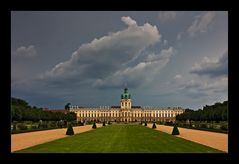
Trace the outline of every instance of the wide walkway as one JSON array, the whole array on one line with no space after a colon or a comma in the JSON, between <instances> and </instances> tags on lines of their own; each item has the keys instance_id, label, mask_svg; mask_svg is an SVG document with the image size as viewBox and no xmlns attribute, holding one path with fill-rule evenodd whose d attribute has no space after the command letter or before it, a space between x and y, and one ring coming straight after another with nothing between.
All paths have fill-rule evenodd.
<instances>
[{"instance_id":1,"label":"wide walkway","mask_svg":"<svg viewBox=\"0 0 239 164\"><path fill-rule=\"evenodd\" d=\"M176 137L180 137L185 139L188 140L202 144L216 149L221 150L225 152L228 152L228 134L212 132L206 131L198 130L183 128L178 128L180 133L181 134ZM173 127L169 126L159 125L155 125L157 126L156 130L162 131L170 134L172 133ZM152 128L152 124L148 124L148 128Z\"/></svg>"},{"instance_id":2,"label":"wide walkway","mask_svg":"<svg viewBox=\"0 0 239 164\"><path fill-rule=\"evenodd\" d=\"M12 152L30 147L36 145L51 141L61 138L67 137L67 135L65 135L67 129L65 128L61 128L63 129L46 130L42 131L23 133L17 134L12 134L11 137L11 152ZM75 134L80 133L87 131L92 130L92 125L84 125L86 126L81 126L73 127L74 132ZM97 126L97 128L102 127L102 124L96 124Z\"/></svg>"}]
</instances>

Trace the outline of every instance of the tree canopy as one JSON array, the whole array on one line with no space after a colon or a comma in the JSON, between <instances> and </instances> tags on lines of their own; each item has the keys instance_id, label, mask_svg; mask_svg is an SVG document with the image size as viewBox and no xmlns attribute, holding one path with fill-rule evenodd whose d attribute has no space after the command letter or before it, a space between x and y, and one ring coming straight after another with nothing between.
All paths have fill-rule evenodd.
<instances>
[{"instance_id":1,"label":"tree canopy","mask_svg":"<svg viewBox=\"0 0 239 164\"><path fill-rule=\"evenodd\" d=\"M26 101L16 98L11 97L11 113L12 121L37 121L41 120L46 121L57 121L61 120L72 121L76 120L76 114L73 112L67 112L66 114L62 112L57 112L45 111L41 108L37 108L36 106L31 107Z\"/></svg>"},{"instance_id":2,"label":"tree canopy","mask_svg":"<svg viewBox=\"0 0 239 164\"><path fill-rule=\"evenodd\" d=\"M224 101L223 103L217 102L213 105L206 105L203 107L203 111L202 109L195 110L197 111L190 109L186 109L184 113L181 114L176 116L176 120L182 121L182 120L186 121L184 120L204 121L228 121L228 101Z\"/></svg>"}]
</instances>

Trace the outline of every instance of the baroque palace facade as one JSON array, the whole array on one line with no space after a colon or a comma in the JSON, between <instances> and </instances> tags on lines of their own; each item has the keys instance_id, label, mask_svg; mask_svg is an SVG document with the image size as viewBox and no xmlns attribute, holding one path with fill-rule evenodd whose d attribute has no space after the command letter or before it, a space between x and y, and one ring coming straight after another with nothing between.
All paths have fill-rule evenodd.
<instances>
[{"instance_id":1,"label":"baroque palace facade","mask_svg":"<svg viewBox=\"0 0 239 164\"><path fill-rule=\"evenodd\" d=\"M179 107L168 107L164 108L160 107L150 107L132 106L132 103L131 96L128 92L128 88L124 88L124 92L121 96L120 106L113 106L109 107L107 106L95 108L89 108L74 106L70 106L69 112L75 112L77 115L77 121L83 121L81 122L94 120L102 122L104 121L119 122L130 122L149 121L147 122L154 121L175 121L176 115L183 113L185 111L183 108Z\"/></svg>"}]
</instances>

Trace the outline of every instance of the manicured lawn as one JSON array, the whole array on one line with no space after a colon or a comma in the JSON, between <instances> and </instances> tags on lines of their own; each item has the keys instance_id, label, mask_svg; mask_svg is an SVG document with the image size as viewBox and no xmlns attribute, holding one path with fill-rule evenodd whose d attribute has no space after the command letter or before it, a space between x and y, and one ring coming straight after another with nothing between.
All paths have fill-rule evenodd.
<instances>
[{"instance_id":1,"label":"manicured lawn","mask_svg":"<svg viewBox=\"0 0 239 164\"><path fill-rule=\"evenodd\" d=\"M79 134L65 138L46 143L22 150L16 152L27 152L34 153L32 152L59 153L84 153L88 152L93 153L141 153L145 152L152 153L174 153L194 152L192 153L222 152L212 148L179 138L175 136L149 128L139 125L127 125L109 125L105 127L90 131Z\"/></svg>"}]
</instances>

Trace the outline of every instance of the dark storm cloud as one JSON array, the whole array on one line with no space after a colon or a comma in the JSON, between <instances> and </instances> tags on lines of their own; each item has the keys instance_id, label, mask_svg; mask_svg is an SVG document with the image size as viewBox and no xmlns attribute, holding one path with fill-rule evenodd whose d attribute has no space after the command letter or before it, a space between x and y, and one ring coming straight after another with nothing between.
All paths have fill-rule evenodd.
<instances>
[{"instance_id":1,"label":"dark storm cloud","mask_svg":"<svg viewBox=\"0 0 239 164\"><path fill-rule=\"evenodd\" d=\"M226 51L220 58L215 61L213 61L206 57L203 59L201 63L196 63L192 68L190 72L198 75L209 75L211 77L216 77L226 75L228 74L228 52Z\"/></svg>"},{"instance_id":2,"label":"dark storm cloud","mask_svg":"<svg viewBox=\"0 0 239 164\"><path fill-rule=\"evenodd\" d=\"M120 98L125 82L129 88L134 105L151 106L172 106L177 105L196 107L222 100L227 98L228 83L227 70L227 56L219 57L227 48L228 38L228 11L222 11L139 11L11 11L11 95L24 99L33 105L52 108L64 108L65 104L69 102L73 105L86 106L119 105ZM207 57L201 61L206 53Z\"/></svg>"},{"instance_id":3,"label":"dark storm cloud","mask_svg":"<svg viewBox=\"0 0 239 164\"><path fill-rule=\"evenodd\" d=\"M124 82L126 77L128 83L136 82L143 79L138 78L138 74L142 73L142 71L148 71L152 68L160 68L165 65L163 61L167 60L171 55L173 50L172 47L167 50L162 50L160 56L154 55L147 61L142 61L132 66L130 62L134 60L139 56L141 52L149 46L155 44L160 41L161 36L156 26L153 26L147 23L142 26L138 26L135 20L134 20L129 17L122 17L121 19L128 27L121 31L115 32L97 39L95 38L92 42L81 45L78 50L74 52L69 60L62 62L58 64L51 70L46 73L40 78L47 81L57 84L55 85L71 81L71 84L80 83L86 80L95 87L101 87L107 83L110 87L115 86L121 86ZM113 80L117 78L117 82ZM160 63L156 62L160 60Z\"/></svg>"}]
</instances>

